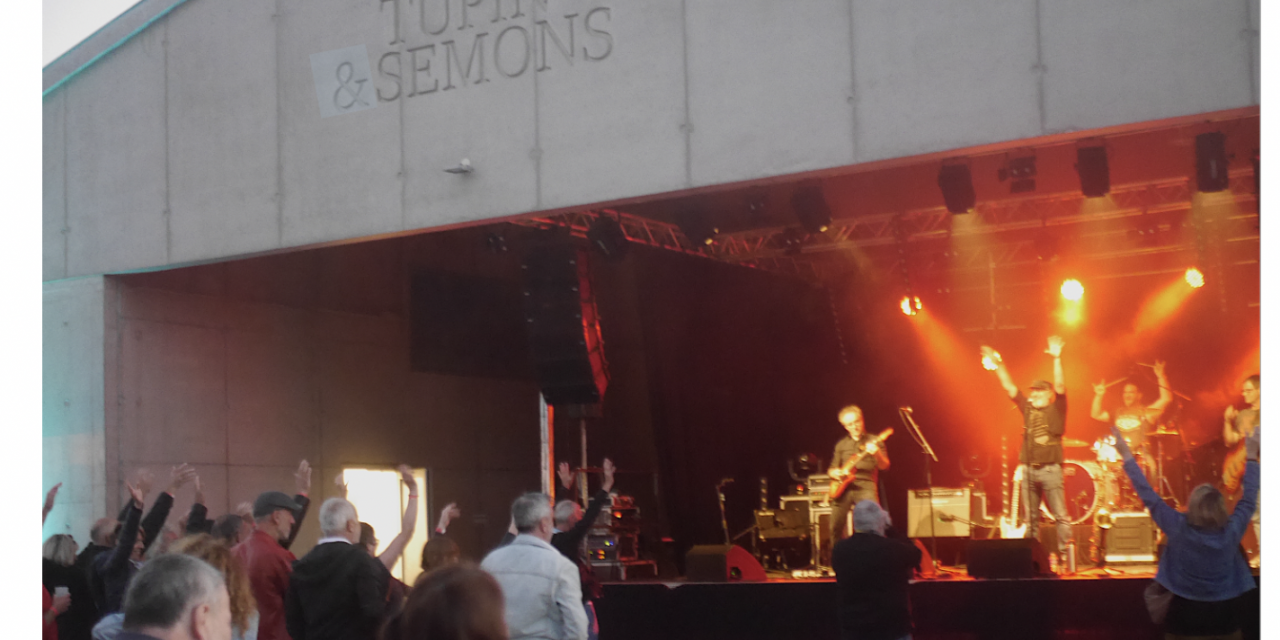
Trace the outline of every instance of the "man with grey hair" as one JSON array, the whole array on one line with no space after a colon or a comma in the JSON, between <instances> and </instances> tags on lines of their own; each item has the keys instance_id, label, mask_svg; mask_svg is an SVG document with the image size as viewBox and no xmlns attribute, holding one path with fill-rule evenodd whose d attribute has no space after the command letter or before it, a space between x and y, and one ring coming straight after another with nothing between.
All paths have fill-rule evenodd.
<instances>
[{"instance_id":1,"label":"man with grey hair","mask_svg":"<svg viewBox=\"0 0 1280 640\"><path fill-rule=\"evenodd\" d=\"M841 637L845 640L894 640L910 638L911 624L908 586L913 570L919 566L922 556L921 551L890 526L889 514L873 501L863 500L855 505L853 511L855 534L835 544L832 553L832 565L836 573Z\"/></svg>"},{"instance_id":2,"label":"man with grey hair","mask_svg":"<svg viewBox=\"0 0 1280 640\"><path fill-rule=\"evenodd\" d=\"M222 574L204 561L188 555L162 555L148 562L134 577L124 598L124 619L121 633L115 636L116 640L230 640L232 631L229 597Z\"/></svg>"},{"instance_id":3,"label":"man with grey hair","mask_svg":"<svg viewBox=\"0 0 1280 640\"><path fill-rule=\"evenodd\" d=\"M511 543L491 551L481 564L481 568L493 575L501 585L505 598L505 619L511 639L533 638L549 640L585 640L587 636L587 618L583 606L577 566L550 544L554 530L551 498L543 493L532 492L519 496L512 505L512 519L518 533Z\"/></svg>"},{"instance_id":4,"label":"man with grey hair","mask_svg":"<svg viewBox=\"0 0 1280 640\"><path fill-rule=\"evenodd\" d=\"M373 557L359 543L361 531L356 507L344 498L334 497L327 500L320 506L319 519L322 536L310 552L294 564L285 603L286 628L292 640L373 640L376 636L386 605L387 584Z\"/></svg>"}]
</instances>

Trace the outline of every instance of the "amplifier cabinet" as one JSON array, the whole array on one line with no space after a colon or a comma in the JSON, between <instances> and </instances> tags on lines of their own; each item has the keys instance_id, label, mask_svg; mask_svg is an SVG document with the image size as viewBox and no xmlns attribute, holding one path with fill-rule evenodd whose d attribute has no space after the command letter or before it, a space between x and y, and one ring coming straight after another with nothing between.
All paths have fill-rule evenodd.
<instances>
[{"instance_id":1,"label":"amplifier cabinet","mask_svg":"<svg viewBox=\"0 0 1280 640\"><path fill-rule=\"evenodd\" d=\"M1156 528L1149 514L1145 512L1120 512L1112 514L1114 524L1105 534L1105 559L1108 564L1119 564L1132 563L1147 564L1156 562Z\"/></svg>"},{"instance_id":2,"label":"amplifier cabinet","mask_svg":"<svg viewBox=\"0 0 1280 640\"><path fill-rule=\"evenodd\" d=\"M971 520L971 497L969 488L948 488L934 487L932 500L933 512L933 527L930 526L930 489L915 489L908 492L907 536L912 538L945 537L971 537L971 528L967 522ZM946 521L953 517L966 522Z\"/></svg>"},{"instance_id":3,"label":"amplifier cabinet","mask_svg":"<svg viewBox=\"0 0 1280 640\"><path fill-rule=\"evenodd\" d=\"M630 561L638 558L638 544L636 533L621 533L602 534L591 533L587 536L585 542L587 559L594 562L613 561Z\"/></svg>"}]
</instances>

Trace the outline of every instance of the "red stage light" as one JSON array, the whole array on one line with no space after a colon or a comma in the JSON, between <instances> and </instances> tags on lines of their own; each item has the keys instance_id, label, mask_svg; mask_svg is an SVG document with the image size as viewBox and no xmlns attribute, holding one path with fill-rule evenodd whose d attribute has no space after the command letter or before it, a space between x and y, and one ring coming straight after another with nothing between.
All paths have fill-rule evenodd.
<instances>
[{"instance_id":1,"label":"red stage light","mask_svg":"<svg viewBox=\"0 0 1280 640\"><path fill-rule=\"evenodd\" d=\"M1191 267L1186 270L1185 277L1187 284L1194 288L1199 288L1204 286L1204 276L1197 268Z\"/></svg>"},{"instance_id":2,"label":"red stage light","mask_svg":"<svg viewBox=\"0 0 1280 640\"><path fill-rule=\"evenodd\" d=\"M1084 289L1082 284L1077 279L1067 279L1062 284L1060 290L1062 296L1066 299L1072 301L1079 301L1083 297Z\"/></svg>"},{"instance_id":3,"label":"red stage light","mask_svg":"<svg viewBox=\"0 0 1280 640\"><path fill-rule=\"evenodd\" d=\"M900 309L905 315L912 316L916 315L916 312L922 309L922 304L918 296L912 297L904 296L900 302Z\"/></svg>"}]
</instances>

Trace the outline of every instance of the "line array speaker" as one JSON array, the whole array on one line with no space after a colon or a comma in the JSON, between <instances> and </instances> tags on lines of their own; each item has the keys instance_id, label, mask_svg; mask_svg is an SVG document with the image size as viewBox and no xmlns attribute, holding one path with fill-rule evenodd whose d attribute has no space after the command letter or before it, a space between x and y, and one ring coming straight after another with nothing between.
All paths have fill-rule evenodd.
<instances>
[{"instance_id":1,"label":"line array speaker","mask_svg":"<svg viewBox=\"0 0 1280 640\"><path fill-rule=\"evenodd\" d=\"M585 251L580 251L566 239L557 239L530 245L523 265L524 281L525 316L534 371L542 393L549 405L591 405L600 403L608 383L608 368L604 355L597 310L591 287Z\"/></svg>"}]
</instances>

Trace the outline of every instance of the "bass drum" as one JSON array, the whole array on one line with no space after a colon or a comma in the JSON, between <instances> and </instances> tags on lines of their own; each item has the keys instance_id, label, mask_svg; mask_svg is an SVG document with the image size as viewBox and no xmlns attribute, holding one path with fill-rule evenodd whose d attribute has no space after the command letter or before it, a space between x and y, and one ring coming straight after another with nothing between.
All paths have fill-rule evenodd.
<instances>
[{"instance_id":1,"label":"bass drum","mask_svg":"<svg viewBox=\"0 0 1280 640\"><path fill-rule=\"evenodd\" d=\"M1068 460L1063 462L1064 494L1069 522L1074 525L1089 522L1098 508L1103 502L1106 489L1103 485L1104 474L1099 464L1091 461L1078 461ZM1052 515L1047 506L1047 502L1041 502L1042 522L1052 522Z\"/></svg>"}]
</instances>

